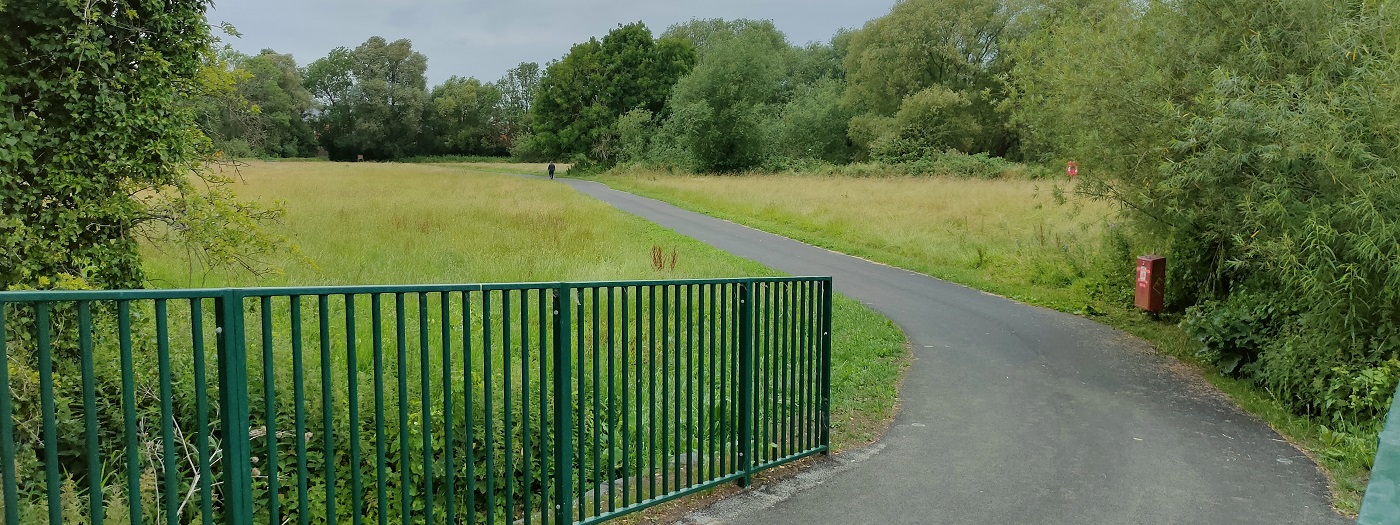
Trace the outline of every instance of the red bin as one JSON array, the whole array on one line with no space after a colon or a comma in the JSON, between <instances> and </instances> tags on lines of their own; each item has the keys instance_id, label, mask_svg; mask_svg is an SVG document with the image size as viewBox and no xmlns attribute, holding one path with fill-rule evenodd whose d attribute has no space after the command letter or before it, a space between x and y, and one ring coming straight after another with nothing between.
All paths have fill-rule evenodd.
<instances>
[{"instance_id":1,"label":"red bin","mask_svg":"<svg viewBox=\"0 0 1400 525\"><path fill-rule=\"evenodd\" d=\"M1166 261L1165 257L1155 255L1139 256L1137 265L1135 303L1140 309L1152 312L1162 312L1164 308L1164 297L1166 273Z\"/></svg>"}]
</instances>

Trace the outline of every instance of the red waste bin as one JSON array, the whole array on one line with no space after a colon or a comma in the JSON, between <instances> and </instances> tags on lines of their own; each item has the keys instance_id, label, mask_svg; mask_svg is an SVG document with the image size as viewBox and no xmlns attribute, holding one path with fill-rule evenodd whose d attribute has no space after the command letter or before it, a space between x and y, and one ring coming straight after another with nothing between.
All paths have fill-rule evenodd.
<instances>
[{"instance_id":1,"label":"red waste bin","mask_svg":"<svg viewBox=\"0 0 1400 525\"><path fill-rule=\"evenodd\" d=\"M1155 255L1139 256L1137 266L1135 302L1140 309L1152 312L1161 312L1164 308L1164 296L1166 272L1166 261L1165 257Z\"/></svg>"}]
</instances>

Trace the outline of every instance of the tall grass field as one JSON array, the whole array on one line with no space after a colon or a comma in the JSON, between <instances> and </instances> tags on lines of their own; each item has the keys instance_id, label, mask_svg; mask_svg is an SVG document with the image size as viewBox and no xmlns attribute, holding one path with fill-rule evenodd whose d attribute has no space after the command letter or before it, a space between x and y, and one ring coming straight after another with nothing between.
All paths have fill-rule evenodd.
<instances>
[{"instance_id":1,"label":"tall grass field","mask_svg":"<svg viewBox=\"0 0 1400 525\"><path fill-rule=\"evenodd\" d=\"M558 335L545 330L550 290L511 290L488 292L286 295L245 302L256 519L408 518L415 523L457 505L479 510L470 516L498 522L537 518L547 482L551 370L546 350ZM142 247L149 280L156 287L176 288L550 282L778 276L776 272L668 231L580 195L560 183L456 166L255 162L233 168L240 197L282 207L287 214L271 230L289 240L288 248L252 266L274 269L264 273L203 267L195 256L170 245L150 243ZM737 287L672 286L656 291L636 286L578 291L578 313L578 351L594 356L575 366L579 431L579 518L612 509L615 476L634 476L643 457L662 478L633 479L633 503L694 483L691 472L734 461L735 377L715 377L725 364L724 341L739 328L722 305L735 304ZM92 360L97 362L97 398L113 408L98 415L95 428L107 457L96 458L82 442L81 398L88 389L66 380L59 383L61 456L75 458L62 466L61 514L78 523L87 519L88 486L101 485L107 523L198 520L221 507L200 494L199 464L219 461L199 440L207 428L216 323L212 299L131 303L131 357L119 350L110 306L95 302ZM833 298L831 438L835 451L872 441L894 414L898 379L909 358L902 334L887 320L848 298ZM798 450L784 438L815 442L810 424L800 423L803 376L811 380L811 315L820 298L814 287L777 285L757 289L755 334L763 343L753 370L768 381L755 388L773 397L754 410L765 422L759 461L775 461ZM26 485L19 511L25 523L45 521L44 484ZM41 451L38 415L22 403L17 429ZM59 325L54 335L62 352L77 343L71 326ZM17 306L11 330L33 329L33 312ZM478 470L464 476L440 471L453 456ZM21 458L20 475L42 479L40 460ZM464 441L433 425L444 418L468 430ZM632 329L615 338L608 325L625 325L628 305L634 308ZM38 353L22 340L11 359L28 360ZM64 362L54 376L77 376L76 363ZM159 466L156 457L178 453L179 466ZM35 379L24 374L16 391L33 393ZM621 415L603 409L634 394ZM123 432L123 414L140 429L136 436ZM133 402L107 398L134 387ZM477 484L477 492L451 487L451 480ZM157 425L173 409L174 430ZM806 330L781 328L784 322L808 323ZM55 318L66 318L72 306L56 306ZM281 510L263 506L275 494ZM510 166L517 173L542 166ZM643 328L644 307L653 321Z\"/></svg>"},{"instance_id":2,"label":"tall grass field","mask_svg":"<svg viewBox=\"0 0 1400 525\"><path fill-rule=\"evenodd\" d=\"M203 271L179 250L166 246L146 246L144 252L149 280L162 287L189 287L527 282L775 276L780 273L667 230L547 180L510 176L469 167L367 163L297 163L255 162L238 169L238 192L243 198L283 205L287 216L276 229L300 250L275 261L281 272L257 276L245 272ZM895 409L898 377L908 360L903 334L887 319L858 303L838 295L833 304L833 444L840 449L874 440ZM489 166L518 173L544 173L544 165ZM660 248L667 261L660 271L653 264L653 248Z\"/></svg>"}]
</instances>

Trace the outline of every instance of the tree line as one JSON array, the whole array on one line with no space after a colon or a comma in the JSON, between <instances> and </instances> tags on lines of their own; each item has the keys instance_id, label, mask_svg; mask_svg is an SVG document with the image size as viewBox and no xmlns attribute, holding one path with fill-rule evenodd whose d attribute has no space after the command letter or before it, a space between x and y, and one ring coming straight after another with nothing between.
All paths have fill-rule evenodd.
<instances>
[{"instance_id":1,"label":"tree line","mask_svg":"<svg viewBox=\"0 0 1400 525\"><path fill-rule=\"evenodd\" d=\"M454 76L429 90L426 80L427 60L406 38L392 42L375 35L355 48L340 47L301 68L290 55L266 49L255 55L245 55L226 46L211 55L205 67L226 73L234 88L233 92L208 94L194 100L201 127L225 155L233 157L313 157L321 154L335 160L390 160L429 155L506 156L513 138L527 130L533 92L540 79L540 67L534 63L521 63L494 83Z\"/></svg>"}]
</instances>

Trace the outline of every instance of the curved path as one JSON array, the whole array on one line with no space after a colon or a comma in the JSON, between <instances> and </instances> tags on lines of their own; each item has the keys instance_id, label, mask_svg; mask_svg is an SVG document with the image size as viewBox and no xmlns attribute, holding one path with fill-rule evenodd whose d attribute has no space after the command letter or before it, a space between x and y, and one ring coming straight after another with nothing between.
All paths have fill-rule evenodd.
<instances>
[{"instance_id":1,"label":"curved path","mask_svg":"<svg viewBox=\"0 0 1400 525\"><path fill-rule=\"evenodd\" d=\"M686 518L695 523L811 524L900 523L1232 524L1344 523L1329 507L1328 490L1314 463L1262 423L1245 414L1197 377L1173 372L1174 361L1157 355L1143 342L1099 323L1046 309L1028 306L926 276L843 255L584 181L562 179L577 190L723 250L795 275L831 275L837 291L870 305L898 323L909 338L916 358L901 389L901 408L891 429L878 445L829 457L785 487L761 487Z\"/></svg>"}]
</instances>

